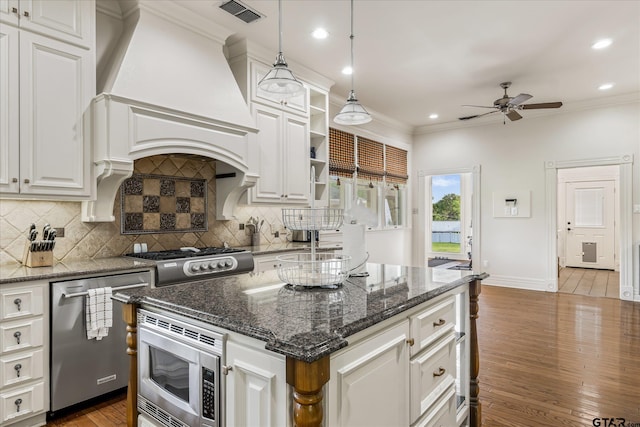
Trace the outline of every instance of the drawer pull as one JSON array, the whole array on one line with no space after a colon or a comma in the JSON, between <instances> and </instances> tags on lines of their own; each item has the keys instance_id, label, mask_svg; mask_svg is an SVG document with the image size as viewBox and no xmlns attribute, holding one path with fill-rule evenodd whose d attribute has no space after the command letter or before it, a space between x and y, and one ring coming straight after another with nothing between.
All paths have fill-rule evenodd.
<instances>
[{"instance_id":1,"label":"drawer pull","mask_svg":"<svg viewBox=\"0 0 640 427\"><path fill-rule=\"evenodd\" d=\"M437 372L433 372L433 376L436 377L437 377L441 376L445 374L446 370L445 368L439 367L439 368Z\"/></svg>"},{"instance_id":2,"label":"drawer pull","mask_svg":"<svg viewBox=\"0 0 640 427\"><path fill-rule=\"evenodd\" d=\"M443 319L439 319L437 322L433 322L433 326L436 327L438 327L443 325L447 322Z\"/></svg>"},{"instance_id":3,"label":"drawer pull","mask_svg":"<svg viewBox=\"0 0 640 427\"><path fill-rule=\"evenodd\" d=\"M17 307L18 311L21 311L21 304L22 302L20 298L17 298L13 301L14 303Z\"/></svg>"},{"instance_id":4,"label":"drawer pull","mask_svg":"<svg viewBox=\"0 0 640 427\"><path fill-rule=\"evenodd\" d=\"M14 404L15 404L17 409L16 410L18 413L20 410L20 405L22 404L22 400L23 399L19 398L15 400Z\"/></svg>"},{"instance_id":5,"label":"drawer pull","mask_svg":"<svg viewBox=\"0 0 640 427\"><path fill-rule=\"evenodd\" d=\"M18 363L19 364L14 365L14 370L16 371L17 377L20 377L20 372L22 368L22 365Z\"/></svg>"},{"instance_id":6,"label":"drawer pull","mask_svg":"<svg viewBox=\"0 0 640 427\"><path fill-rule=\"evenodd\" d=\"M16 331L13 335L16 339L18 346L20 343L21 332L20 331Z\"/></svg>"}]
</instances>

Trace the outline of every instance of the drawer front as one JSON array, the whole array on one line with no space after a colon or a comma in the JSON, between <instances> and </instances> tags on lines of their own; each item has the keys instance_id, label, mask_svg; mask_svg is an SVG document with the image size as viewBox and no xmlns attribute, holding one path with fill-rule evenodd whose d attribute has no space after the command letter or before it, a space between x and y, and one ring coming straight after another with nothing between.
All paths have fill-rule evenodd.
<instances>
[{"instance_id":1,"label":"drawer front","mask_svg":"<svg viewBox=\"0 0 640 427\"><path fill-rule=\"evenodd\" d=\"M43 345L43 318L34 318L19 321L7 322L0 325L0 349L2 353L7 352L41 346Z\"/></svg>"},{"instance_id":2,"label":"drawer front","mask_svg":"<svg viewBox=\"0 0 640 427\"><path fill-rule=\"evenodd\" d=\"M450 427L456 425L456 401L455 388L451 388L445 394L434 406L432 410L428 412L426 415L411 427Z\"/></svg>"},{"instance_id":3,"label":"drawer front","mask_svg":"<svg viewBox=\"0 0 640 427\"><path fill-rule=\"evenodd\" d=\"M429 409L440 396L455 383L456 369L456 356L455 335L453 332L410 361L410 381L411 391L410 406L411 424L419 418Z\"/></svg>"},{"instance_id":4,"label":"drawer front","mask_svg":"<svg viewBox=\"0 0 640 427\"><path fill-rule=\"evenodd\" d=\"M27 417L44 410L45 394L44 382L40 382L33 385L8 392L0 394L0 422L7 422L18 421L19 419Z\"/></svg>"},{"instance_id":5,"label":"drawer front","mask_svg":"<svg viewBox=\"0 0 640 427\"><path fill-rule=\"evenodd\" d=\"M6 356L0 357L0 387L10 386L43 377L44 365L43 349L23 353L13 354Z\"/></svg>"},{"instance_id":6,"label":"drawer front","mask_svg":"<svg viewBox=\"0 0 640 427\"><path fill-rule=\"evenodd\" d=\"M0 290L0 321L9 320L43 314L44 298L44 286L32 286L21 288L5 288Z\"/></svg>"},{"instance_id":7,"label":"drawer front","mask_svg":"<svg viewBox=\"0 0 640 427\"><path fill-rule=\"evenodd\" d=\"M279 261L274 257L268 257L270 258L258 259L254 260L255 264L254 271L256 273L275 270L279 265Z\"/></svg>"},{"instance_id":8,"label":"drawer front","mask_svg":"<svg viewBox=\"0 0 640 427\"><path fill-rule=\"evenodd\" d=\"M415 356L439 338L453 330L455 326L455 296L450 296L444 300L435 304L424 311L410 318L411 336L416 342L411 348L411 356Z\"/></svg>"}]
</instances>

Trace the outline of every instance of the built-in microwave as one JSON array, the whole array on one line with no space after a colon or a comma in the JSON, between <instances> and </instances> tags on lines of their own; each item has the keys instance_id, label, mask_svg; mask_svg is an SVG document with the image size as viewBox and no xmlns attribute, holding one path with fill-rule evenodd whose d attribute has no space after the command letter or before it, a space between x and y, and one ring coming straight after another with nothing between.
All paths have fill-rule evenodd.
<instances>
[{"instance_id":1,"label":"built-in microwave","mask_svg":"<svg viewBox=\"0 0 640 427\"><path fill-rule=\"evenodd\" d=\"M146 414L167 427L192 427L196 426L211 427L218 427L222 425L222 394L224 389L220 375L226 335L196 326L177 319L140 309L138 315L138 411Z\"/></svg>"}]
</instances>

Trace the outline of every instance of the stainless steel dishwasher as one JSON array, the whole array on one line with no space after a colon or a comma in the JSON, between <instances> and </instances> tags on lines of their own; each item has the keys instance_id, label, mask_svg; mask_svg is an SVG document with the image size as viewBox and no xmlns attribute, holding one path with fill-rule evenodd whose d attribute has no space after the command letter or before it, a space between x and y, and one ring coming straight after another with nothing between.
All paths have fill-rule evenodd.
<instances>
[{"instance_id":1,"label":"stainless steel dishwasher","mask_svg":"<svg viewBox=\"0 0 640 427\"><path fill-rule=\"evenodd\" d=\"M127 386L129 368L128 357L126 353L126 326L122 318L122 303L113 301L113 326L109 330L108 336L98 340L87 340L85 316L85 298L89 289L111 287L114 294L120 289L149 286L153 278L152 272L138 272L87 278L69 281L51 282L51 350L50 367L51 371L50 396L50 415L59 410Z\"/></svg>"}]
</instances>

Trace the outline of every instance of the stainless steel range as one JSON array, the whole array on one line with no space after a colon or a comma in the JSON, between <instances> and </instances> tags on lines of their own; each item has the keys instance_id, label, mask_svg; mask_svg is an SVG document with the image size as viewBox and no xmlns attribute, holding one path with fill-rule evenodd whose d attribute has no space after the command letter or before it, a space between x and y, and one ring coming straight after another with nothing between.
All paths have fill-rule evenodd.
<instances>
[{"instance_id":1,"label":"stainless steel range","mask_svg":"<svg viewBox=\"0 0 640 427\"><path fill-rule=\"evenodd\" d=\"M127 256L156 261L156 286L165 286L190 281L201 280L243 273L252 271L254 267L253 253L242 249L222 247L211 247L203 248L185 247L177 250L135 253L127 254Z\"/></svg>"}]
</instances>

